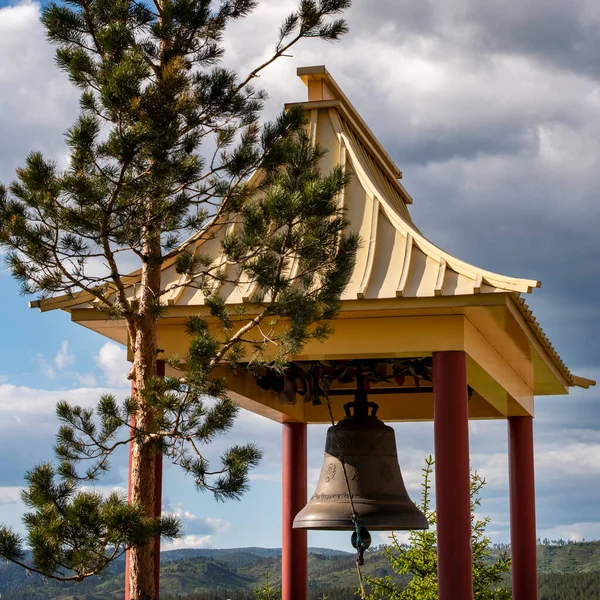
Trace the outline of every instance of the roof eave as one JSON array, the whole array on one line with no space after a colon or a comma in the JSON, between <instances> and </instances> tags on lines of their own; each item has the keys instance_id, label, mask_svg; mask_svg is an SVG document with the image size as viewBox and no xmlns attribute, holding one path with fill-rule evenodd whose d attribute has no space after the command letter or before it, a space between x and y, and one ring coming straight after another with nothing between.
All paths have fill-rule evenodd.
<instances>
[{"instance_id":1,"label":"roof eave","mask_svg":"<svg viewBox=\"0 0 600 600\"><path fill-rule=\"evenodd\" d=\"M589 389L591 387L596 385L596 381L586 378L574 375L572 375L573 385L570 387L577 387L585 389Z\"/></svg>"}]
</instances>

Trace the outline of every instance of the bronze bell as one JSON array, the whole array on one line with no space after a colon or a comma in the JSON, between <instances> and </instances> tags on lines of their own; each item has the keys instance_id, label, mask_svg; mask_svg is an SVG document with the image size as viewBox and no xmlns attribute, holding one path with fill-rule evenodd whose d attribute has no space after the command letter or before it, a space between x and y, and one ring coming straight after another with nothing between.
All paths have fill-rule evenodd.
<instances>
[{"instance_id":1,"label":"bronze bell","mask_svg":"<svg viewBox=\"0 0 600 600\"><path fill-rule=\"evenodd\" d=\"M428 529L426 517L409 498L402 477L398 461L394 430L376 417L377 404L367 401L365 392L358 392L355 401L345 405L346 417L328 429L327 434L324 461L317 487L310 501L296 516L293 524L293 528L331 530L354 530L356 526L352 518L352 512L348 491L349 486L359 525L369 530L399 530ZM347 483L344 474L342 459L345 464ZM350 408L354 408L354 414L350 414Z\"/></svg>"}]
</instances>

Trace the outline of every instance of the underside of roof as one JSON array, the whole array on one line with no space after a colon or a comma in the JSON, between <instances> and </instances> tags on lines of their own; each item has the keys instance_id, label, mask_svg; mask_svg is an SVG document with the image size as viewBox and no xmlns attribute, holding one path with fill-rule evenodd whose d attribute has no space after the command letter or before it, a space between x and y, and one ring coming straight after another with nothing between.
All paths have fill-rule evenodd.
<instances>
[{"instance_id":1,"label":"underside of roof","mask_svg":"<svg viewBox=\"0 0 600 600\"><path fill-rule=\"evenodd\" d=\"M588 387L595 382L572 375L556 352L521 295L541 285L539 281L508 277L481 269L456 258L440 249L423 236L412 221L407 206L413 201L399 181L401 173L324 67L300 68L298 74L308 86L309 101L301 104L309 113L311 138L328 150L321 165L324 173L338 164L344 165L352 179L338 201L346 208L351 229L359 233L362 240L351 279L342 296L343 304L372 300L396 300L401 307L402 299L463 297L493 294L507 294L511 296L531 331L569 385ZM175 255L164 262L162 282L167 306L198 306L204 303L203 293L175 271ZM226 271L234 268L227 265L221 250L221 240L236 227L235 223L212 222L184 245L215 257L215 261ZM218 291L228 304L251 303L255 289L253 282L241 279L237 284L225 283ZM89 305L89 297L82 295L77 298L60 298L38 301L41 310L81 308ZM129 292L132 297L136 292L137 274L131 273Z\"/></svg>"}]
</instances>

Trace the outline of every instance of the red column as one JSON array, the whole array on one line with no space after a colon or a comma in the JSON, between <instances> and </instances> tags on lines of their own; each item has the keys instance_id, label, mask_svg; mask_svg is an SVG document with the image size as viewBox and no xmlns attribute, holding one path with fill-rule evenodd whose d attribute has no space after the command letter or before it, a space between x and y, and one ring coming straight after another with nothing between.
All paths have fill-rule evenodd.
<instances>
[{"instance_id":1,"label":"red column","mask_svg":"<svg viewBox=\"0 0 600 600\"><path fill-rule=\"evenodd\" d=\"M162 453L158 453L155 457L155 496L154 515L159 517L161 515L162 503L162 481L163 459ZM157 591L157 598L159 598L160 580L160 536L154 540L155 554L154 560L155 566L155 588ZM130 600L129 577L130 561L129 552L126 552L125 569L125 600ZM130 475L132 466L132 452L133 442L131 442L129 450L128 485L128 499L131 499L131 479ZM165 361L157 361L156 368L158 377L165 377ZM131 389L132 396L134 393L134 383L132 380ZM131 427L135 426L133 417L131 420Z\"/></svg>"},{"instance_id":2,"label":"red column","mask_svg":"<svg viewBox=\"0 0 600 600\"><path fill-rule=\"evenodd\" d=\"M536 524L535 503L533 417L523 417L512 417L508 418L509 453L510 520L512 565L512 600L538 600L536 549Z\"/></svg>"},{"instance_id":3,"label":"red column","mask_svg":"<svg viewBox=\"0 0 600 600\"><path fill-rule=\"evenodd\" d=\"M469 600L473 598L472 572L469 450L467 381L466 372L466 354L460 350L433 353L434 415L435 473L438 550L438 600Z\"/></svg>"},{"instance_id":4,"label":"red column","mask_svg":"<svg viewBox=\"0 0 600 600\"><path fill-rule=\"evenodd\" d=\"M307 530L292 529L293 520L297 513L306 505L307 499L307 425L303 423L283 423L282 428L282 600L307 600L308 594L308 561Z\"/></svg>"}]
</instances>

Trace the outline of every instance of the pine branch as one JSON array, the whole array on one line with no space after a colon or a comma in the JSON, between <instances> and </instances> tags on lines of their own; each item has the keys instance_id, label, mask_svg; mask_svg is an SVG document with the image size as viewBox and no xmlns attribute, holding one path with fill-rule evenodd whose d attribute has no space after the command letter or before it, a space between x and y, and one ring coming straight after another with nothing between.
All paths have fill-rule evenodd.
<instances>
[{"instance_id":1,"label":"pine branch","mask_svg":"<svg viewBox=\"0 0 600 600\"><path fill-rule=\"evenodd\" d=\"M126 552L126 548L118 552L116 550L104 560L102 565L94 569L70 576L61 576L38 569L19 560L8 557L1 556L6 560L26 569L27 571L38 574L47 579L63 582L80 582L87 578L100 574L112 561L121 557Z\"/></svg>"},{"instance_id":2,"label":"pine branch","mask_svg":"<svg viewBox=\"0 0 600 600\"><path fill-rule=\"evenodd\" d=\"M303 38L314 37L319 37L326 40L335 40L347 32L347 27L344 21L340 20L328 25L323 24L325 18L332 15L337 14L350 7L350 0L321 1L319 6L311 0L305 1L300 3L298 10L287 17L280 27L279 36L273 55L264 62L252 70L238 86L237 90L241 90L248 85L251 80L258 77L261 71L281 57L291 48ZM296 28L299 32L289 41L283 42Z\"/></svg>"},{"instance_id":3,"label":"pine branch","mask_svg":"<svg viewBox=\"0 0 600 600\"><path fill-rule=\"evenodd\" d=\"M172 519L149 519L151 498L140 497L130 505L121 498L78 491L79 482L93 480L108 469L115 449L133 442L143 454L164 453L193 477L198 489L211 491L217 499L238 499L248 488L248 472L262 459L254 443L227 448L217 466L210 466L203 448L232 429L239 407L227 397L227 381L215 375L215 366L236 367L249 352L251 361L260 362L267 347L277 344L276 366L280 368L311 339L325 339L352 269L358 237L344 232L348 224L337 197L348 181L341 169L322 176L319 166L324 153L305 136L306 116L300 108L282 113L273 123L258 124L266 94L249 83L303 37L334 41L347 30L344 22L335 17L349 5L348 0L299 0L297 11L281 25L273 57L241 81L236 73L218 66L223 53L223 34L230 23L249 14L257 4L252 0L225 0L214 11L204 2L107 2L79 1L44 6L42 19L50 41L57 46L57 64L81 91L81 115L66 135L71 164L63 171L34 152L8 191L0 187L0 246L8 250L7 265L26 291L45 295L89 293L91 307L123 320L133 357L134 394L121 405L103 396L94 410L63 404L57 406L62 423L55 449L59 467L41 465L28 474L30 484L24 498L31 511L23 518L33 552L33 570L46 576L75 582L101 571L127 547L143 555L152 536L178 536L178 524ZM172 365L186 368L185 378L155 378L159 319L163 311L162 271L173 259L182 279L169 292L190 286L202 290L212 325L200 317L189 319L190 349L186 358L166 357ZM243 305L233 311L218 294L223 283L238 285L242 279L251 283L257 312L248 316ZM0 555L24 566L21 538L6 529L0 530ZM222 236L221 261L204 251L202 245L235 221L237 225ZM120 256L131 251L142 267L134 276L122 273ZM214 142L214 152L205 159L201 155L207 139ZM78 464L88 464L86 473L77 474ZM104 272L95 272L100 258Z\"/></svg>"},{"instance_id":4,"label":"pine branch","mask_svg":"<svg viewBox=\"0 0 600 600\"><path fill-rule=\"evenodd\" d=\"M108 233L108 223L114 207L118 199L125 175L129 167L129 163L126 161L122 164L119 176L104 213L100 229L100 237L102 244L104 256L108 262L112 280L118 291L119 302L125 315L131 314L131 307L124 284L120 275L118 267L110 243Z\"/></svg>"}]
</instances>

